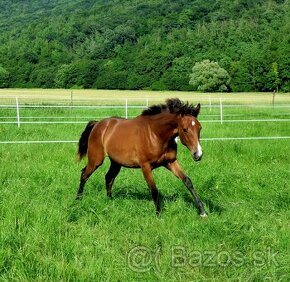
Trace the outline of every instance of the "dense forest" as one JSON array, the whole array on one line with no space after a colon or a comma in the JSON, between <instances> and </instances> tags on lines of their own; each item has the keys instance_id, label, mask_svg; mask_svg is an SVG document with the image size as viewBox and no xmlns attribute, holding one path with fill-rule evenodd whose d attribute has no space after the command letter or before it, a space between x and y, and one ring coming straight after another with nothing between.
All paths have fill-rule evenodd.
<instances>
[{"instance_id":1,"label":"dense forest","mask_svg":"<svg viewBox=\"0 0 290 282\"><path fill-rule=\"evenodd\" d=\"M207 60L215 62L226 72L229 83L226 91L290 91L290 5L289 0L132 0L0 0L0 87L73 88L126 89L179 90L197 90L195 84L189 84L191 72L195 64Z\"/></svg>"}]
</instances>

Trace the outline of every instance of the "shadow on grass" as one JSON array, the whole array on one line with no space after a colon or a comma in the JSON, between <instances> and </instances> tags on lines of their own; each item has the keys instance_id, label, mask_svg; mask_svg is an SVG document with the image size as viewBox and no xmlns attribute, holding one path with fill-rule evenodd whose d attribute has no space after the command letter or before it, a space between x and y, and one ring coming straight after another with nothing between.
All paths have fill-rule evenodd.
<instances>
[{"instance_id":1,"label":"shadow on grass","mask_svg":"<svg viewBox=\"0 0 290 282\"><path fill-rule=\"evenodd\" d=\"M95 195L92 191L84 194L82 199L73 201L68 209L68 222L76 222L82 217L95 212L95 204L97 200L94 196ZM136 188L132 186L127 186L120 189L113 189L113 196L112 200L115 201L131 200L136 201L152 201L152 197L147 187L143 190L136 190ZM195 205L193 200L189 194L188 195L185 187L185 191L181 193L165 194L161 194L162 198L162 213L166 211L166 203L174 203L179 199L183 199L186 204L192 206L193 209L195 209ZM202 199L206 207L208 213L212 213L220 215L224 210L224 208L216 204L213 200L208 198ZM104 193L104 190L100 190L96 193ZM99 200L104 201L100 199ZM107 200L110 201L110 199Z\"/></svg>"},{"instance_id":2,"label":"shadow on grass","mask_svg":"<svg viewBox=\"0 0 290 282\"><path fill-rule=\"evenodd\" d=\"M222 213L225 209L221 206L217 204L212 200L208 198L201 198L202 201L205 206L205 208L206 212L212 214L216 214L221 215ZM194 207L194 202L190 195L187 195L183 196L184 200L187 204L192 204Z\"/></svg>"},{"instance_id":3,"label":"shadow on grass","mask_svg":"<svg viewBox=\"0 0 290 282\"><path fill-rule=\"evenodd\" d=\"M222 213L225 209L221 206L217 204L216 204L210 199L205 199L204 201L205 205L209 208L209 212L211 213L215 213L216 214L221 215Z\"/></svg>"}]
</instances>

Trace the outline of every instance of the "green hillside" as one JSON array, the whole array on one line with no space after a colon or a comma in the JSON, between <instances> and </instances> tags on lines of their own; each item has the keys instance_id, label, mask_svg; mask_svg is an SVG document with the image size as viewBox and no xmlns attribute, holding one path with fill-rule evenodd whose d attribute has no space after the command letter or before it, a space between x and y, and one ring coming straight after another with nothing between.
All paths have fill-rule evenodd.
<instances>
[{"instance_id":1,"label":"green hillside","mask_svg":"<svg viewBox=\"0 0 290 282\"><path fill-rule=\"evenodd\" d=\"M70 87L117 89L194 90L194 86L189 85L189 75L195 63L208 59L216 62L229 73L230 79L229 89L233 91L271 91L277 89L290 92L290 5L288 0L178 0L136 0L132 1L122 0L50 0L16 0L12 1L2 0L0 4L0 87L15 87L72 88Z\"/></svg>"}]
</instances>

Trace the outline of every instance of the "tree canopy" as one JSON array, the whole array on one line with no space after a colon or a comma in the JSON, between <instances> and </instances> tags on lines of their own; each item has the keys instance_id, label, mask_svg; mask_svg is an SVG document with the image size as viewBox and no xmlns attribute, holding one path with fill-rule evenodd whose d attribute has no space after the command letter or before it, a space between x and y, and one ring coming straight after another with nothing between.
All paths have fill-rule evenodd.
<instances>
[{"instance_id":1,"label":"tree canopy","mask_svg":"<svg viewBox=\"0 0 290 282\"><path fill-rule=\"evenodd\" d=\"M228 86L230 82L230 77L228 73L225 69L221 68L217 62L212 62L208 60L205 60L199 63L196 63L192 69L192 72L190 76L190 84L194 86L195 90L203 91L208 92L218 92L229 91Z\"/></svg>"},{"instance_id":2,"label":"tree canopy","mask_svg":"<svg viewBox=\"0 0 290 282\"><path fill-rule=\"evenodd\" d=\"M276 89L290 92L290 2L285 0L207 0L145 0L109 0L50 0L17 0L13 1L1 0L0 5L0 87L41 87L45 88L60 87L68 88L73 87L119 89L194 90L194 86L189 84L190 74L194 65L205 60L214 61L229 74L231 79L227 87L233 91L272 91Z\"/></svg>"}]
</instances>

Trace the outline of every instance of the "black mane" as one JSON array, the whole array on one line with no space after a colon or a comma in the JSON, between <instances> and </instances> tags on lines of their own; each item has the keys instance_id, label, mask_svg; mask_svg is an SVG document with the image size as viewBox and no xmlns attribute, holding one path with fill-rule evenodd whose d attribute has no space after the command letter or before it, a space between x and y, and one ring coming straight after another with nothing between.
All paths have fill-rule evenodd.
<instances>
[{"instance_id":1,"label":"black mane","mask_svg":"<svg viewBox=\"0 0 290 282\"><path fill-rule=\"evenodd\" d=\"M152 105L147 109L143 110L142 114L140 115L144 116L160 114L160 113L167 112L176 114L187 115L191 115L197 117L198 113L198 112L197 108L193 105L186 102L186 103L177 98L170 98L172 99L167 99L165 104ZM198 107L199 109L199 104Z\"/></svg>"}]
</instances>

